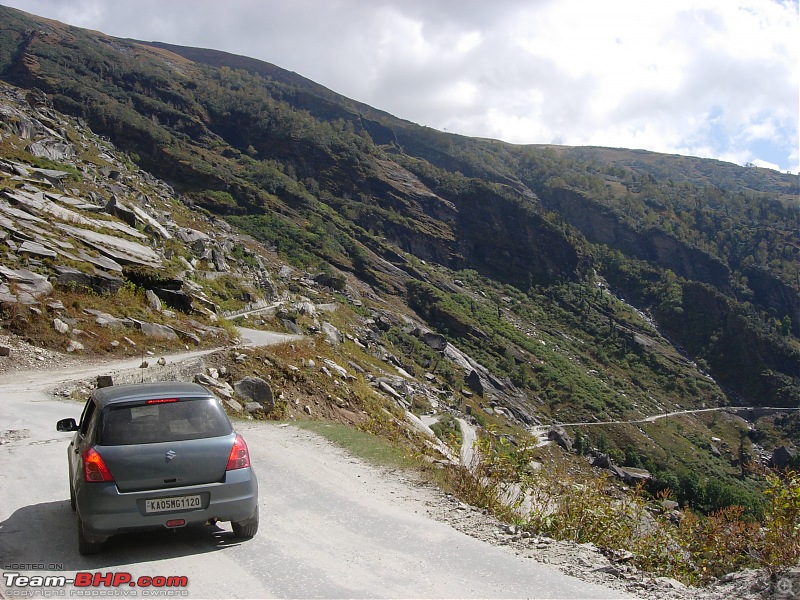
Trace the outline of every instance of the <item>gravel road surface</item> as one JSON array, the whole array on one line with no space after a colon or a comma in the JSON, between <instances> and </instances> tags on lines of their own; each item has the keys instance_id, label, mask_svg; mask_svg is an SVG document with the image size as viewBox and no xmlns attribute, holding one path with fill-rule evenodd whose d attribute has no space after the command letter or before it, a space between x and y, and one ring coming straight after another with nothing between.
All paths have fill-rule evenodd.
<instances>
[{"instance_id":1,"label":"gravel road surface","mask_svg":"<svg viewBox=\"0 0 800 600\"><path fill-rule=\"evenodd\" d=\"M250 421L235 424L248 441L260 483L261 527L255 539L241 543L233 538L228 524L193 530L121 535L111 539L101 555L84 558L78 554L75 520L68 501L66 450L70 435L54 431L58 418L80 417L81 403L52 396L49 392L65 382L112 371L110 364L0 374L0 566L4 575L0 585L0 597L43 596L44 588L9 585L9 574L74 576L76 572L132 574L133 580L143 576L186 576L188 587L173 591L194 598L631 598L624 593L565 575L554 568L516 554L511 548L489 544L430 517L428 508L437 502L437 491L413 482L407 475L379 470L350 456L318 436L290 426ZM101 588L90 590L102 596L126 595L139 597L169 590L137 587ZM66 597L85 590L67 585Z\"/></svg>"}]
</instances>

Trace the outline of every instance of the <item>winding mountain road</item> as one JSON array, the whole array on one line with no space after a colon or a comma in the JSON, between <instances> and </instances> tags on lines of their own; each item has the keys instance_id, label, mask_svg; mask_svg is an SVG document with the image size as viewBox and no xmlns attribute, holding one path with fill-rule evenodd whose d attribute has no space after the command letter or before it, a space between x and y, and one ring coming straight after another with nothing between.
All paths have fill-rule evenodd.
<instances>
[{"instance_id":1,"label":"winding mountain road","mask_svg":"<svg viewBox=\"0 0 800 600\"><path fill-rule=\"evenodd\" d=\"M749 407L726 406L700 409L689 409L656 414L639 419L629 420L619 420L587 422L555 423L547 425L538 425L530 428L530 432L534 435L546 437L547 430L552 427L604 426L605 425L638 424L652 423L666 418L684 415L723 411L724 412L735 412L751 410L762 412L791 412L800 411L800 407L795 408L787 407Z\"/></svg>"},{"instance_id":2,"label":"winding mountain road","mask_svg":"<svg viewBox=\"0 0 800 600\"><path fill-rule=\"evenodd\" d=\"M397 474L385 473L350 456L318 436L292 427L260 422L237 422L236 427L247 438L260 483L261 528L256 538L242 543L233 537L228 524L193 530L121 535L109 540L102 555L84 557L78 554L75 518L69 507L66 456L69 435L55 432L55 423L58 418L79 417L82 404L68 399L55 399L49 392L63 383L138 367L138 360L115 364L89 365L61 370L1 374L0 380L0 599L64 592L67 597L83 592L105 596L169 594L197 598L410 598L453 597L472 598L617 598L629 596L564 575L555 569L468 536L428 516L426 506L435 499L433 490L419 487ZM188 587L176 589L130 587L81 589L67 583L66 588L21 585L14 575L73 577L78 572L95 574L128 573L135 581L142 576L186 577Z\"/></svg>"},{"instance_id":3,"label":"winding mountain road","mask_svg":"<svg viewBox=\"0 0 800 600\"><path fill-rule=\"evenodd\" d=\"M246 347L268 346L278 344L301 340L305 336L294 334L289 334L238 327L238 330L241 336L241 346Z\"/></svg>"}]
</instances>

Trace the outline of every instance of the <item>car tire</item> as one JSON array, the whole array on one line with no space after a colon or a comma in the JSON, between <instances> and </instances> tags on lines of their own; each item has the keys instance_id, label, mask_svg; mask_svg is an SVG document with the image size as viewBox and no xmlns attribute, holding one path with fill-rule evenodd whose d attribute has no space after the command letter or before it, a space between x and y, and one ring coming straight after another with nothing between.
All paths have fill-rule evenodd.
<instances>
[{"instance_id":1,"label":"car tire","mask_svg":"<svg viewBox=\"0 0 800 600\"><path fill-rule=\"evenodd\" d=\"M253 517L245 521L237 522L232 522L231 524L233 532L236 537L249 539L255 536L258 530L259 522L258 509Z\"/></svg>"},{"instance_id":2,"label":"car tire","mask_svg":"<svg viewBox=\"0 0 800 600\"><path fill-rule=\"evenodd\" d=\"M98 553L101 550L102 542L94 542L87 539L85 535L83 522L78 515L77 519L78 537L78 547L80 555L90 555Z\"/></svg>"},{"instance_id":3,"label":"car tire","mask_svg":"<svg viewBox=\"0 0 800 600\"><path fill-rule=\"evenodd\" d=\"M69 488L70 494L70 506L72 511L76 511L76 500L74 487L72 481L70 480Z\"/></svg>"}]
</instances>

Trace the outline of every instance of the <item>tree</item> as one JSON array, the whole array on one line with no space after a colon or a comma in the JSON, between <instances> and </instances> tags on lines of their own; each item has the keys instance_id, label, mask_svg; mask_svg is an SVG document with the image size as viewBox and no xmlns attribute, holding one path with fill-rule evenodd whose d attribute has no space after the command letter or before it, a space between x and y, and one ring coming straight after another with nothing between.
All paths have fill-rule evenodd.
<instances>
[{"instance_id":1,"label":"tree","mask_svg":"<svg viewBox=\"0 0 800 600\"><path fill-rule=\"evenodd\" d=\"M598 437L597 443L597 447L600 452L604 454L608 453L608 441L607 437L605 433L601 431Z\"/></svg>"},{"instance_id":2,"label":"tree","mask_svg":"<svg viewBox=\"0 0 800 600\"><path fill-rule=\"evenodd\" d=\"M785 315L781 322L781 326L780 330L783 337L787 337L791 334L792 328L792 323L791 319L789 315Z\"/></svg>"},{"instance_id":3,"label":"tree","mask_svg":"<svg viewBox=\"0 0 800 600\"><path fill-rule=\"evenodd\" d=\"M632 444L628 444L625 449L625 460L624 465L629 467L640 468L641 466L641 460L635 448Z\"/></svg>"},{"instance_id":4,"label":"tree","mask_svg":"<svg viewBox=\"0 0 800 600\"><path fill-rule=\"evenodd\" d=\"M585 451L585 439L582 433L578 429L575 434L574 443L574 449L578 455L583 455Z\"/></svg>"},{"instance_id":5,"label":"tree","mask_svg":"<svg viewBox=\"0 0 800 600\"><path fill-rule=\"evenodd\" d=\"M745 440L747 436L747 432L743 430L740 434L740 441L738 455L741 471L740 478L744 479L749 468L749 464L752 458L748 450L745 446Z\"/></svg>"}]
</instances>

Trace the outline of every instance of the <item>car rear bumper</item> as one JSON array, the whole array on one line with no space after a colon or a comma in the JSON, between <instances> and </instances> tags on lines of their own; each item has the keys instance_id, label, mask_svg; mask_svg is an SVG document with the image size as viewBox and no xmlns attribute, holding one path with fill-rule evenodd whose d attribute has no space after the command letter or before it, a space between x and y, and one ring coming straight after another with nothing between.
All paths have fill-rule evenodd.
<instances>
[{"instance_id":1,"label":"car rear bumper","mask_svg":"<svg viewBox=\"0 0 800 600\"><path fill-rule=\"evenodd\" d=\"M226 472L225 482L162 489L153 491L119 492L115 483L85 483L76 489L77 511L83 523L85 536L92 541L100 542L112 535L123 532L167 527L167 521L183 520L185 525L200 525L212 520L239 522L250 520L257 513L258 487L255 475L249 467ZM198 495L203 499L201 507L196 509L182 509L146 514L144 508L146 500Z\"/></svg>"}]
</instances>

